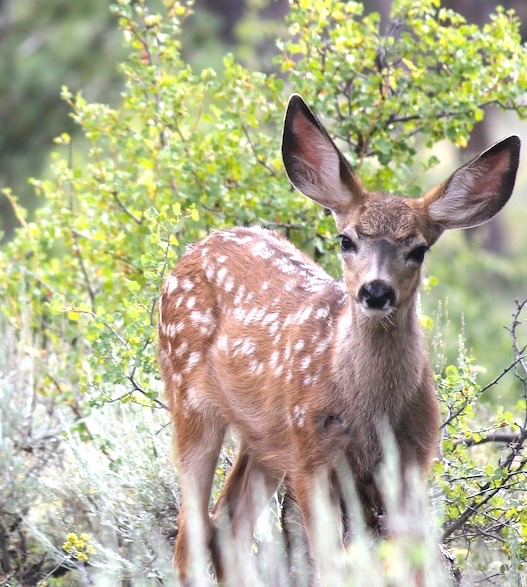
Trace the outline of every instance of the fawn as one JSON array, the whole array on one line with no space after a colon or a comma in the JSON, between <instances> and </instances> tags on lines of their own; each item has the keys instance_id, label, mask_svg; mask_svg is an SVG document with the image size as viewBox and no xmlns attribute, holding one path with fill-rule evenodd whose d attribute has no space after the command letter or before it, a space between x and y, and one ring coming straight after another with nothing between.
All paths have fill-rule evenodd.
<instances>
[{"instance_id":1,"label":"fawn","mask_svg":"<svg viewBox=\"0 0 527 587\"><path fill-rule=\"evenodd\" d=\"M182 484L182 501L174 563L183 578L189 575L190 516L202 523L204 544L211 548L217 575L222 575L222 558L214 537L221 520L228 519L234 538L250 542L259 511L253 491L255 479L268 499L285 480L299 508L310 544L313 530L312 490L318 478L330 482L336 459L345 454L360 495L369 507L376 501L375 473L382 458L381 420L390 426L400 453L401 470L415 465L424 475L437 449L440 414L425 342L416 312L416 298L424 256L445 229L473 227L488 221L504 206L513 191L521 142L515 135L502 140L453 173L447 180L417 200L366 190L319 120L297 94L287 103L281 155L292 186L333 213L340 238L344 282L336 281L279 234L260 228L239 228L215 232L187 250L164 285L159 303L159 361L173 420ZM240 438L239 454L210 517L208 509L215 469L227 426L233 426Z\"/></svg>"}]
</instances>

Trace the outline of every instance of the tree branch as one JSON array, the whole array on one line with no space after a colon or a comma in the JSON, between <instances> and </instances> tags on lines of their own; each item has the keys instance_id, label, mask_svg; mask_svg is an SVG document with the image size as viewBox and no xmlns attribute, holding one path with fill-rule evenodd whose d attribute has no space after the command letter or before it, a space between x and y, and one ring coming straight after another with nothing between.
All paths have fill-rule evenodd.
<instances>
[{"instance_id":1,"label":"tree branch","mask_svg":"<svg viewBox=\"0 0 527 587\"><path fill-rule=\"evenodd\" d=\"M522 441L522 432L513 433L515 432L493 432L485 434L485 436L477 440L470 436L461 438L454 441L454 446L463 445L469 447L493 442L510 444L511 443L517 443Z\"/></svg>"}]
</instances>

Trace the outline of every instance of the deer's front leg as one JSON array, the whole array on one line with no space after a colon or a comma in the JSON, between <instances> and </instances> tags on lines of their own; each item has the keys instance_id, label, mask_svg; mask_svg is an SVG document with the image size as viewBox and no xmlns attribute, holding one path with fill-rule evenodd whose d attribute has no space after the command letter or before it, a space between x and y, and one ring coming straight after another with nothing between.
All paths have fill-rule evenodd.
<instances>
[{"instance_id":1,"label":"deer's front leg","mask_svg":"<svg viewBox=\"0 0 527 587\"><path fill-rule=\"evenodd\" d=\"M319 545L325 547L333 540L336 546L342 543L342 519L340 501L341 494L333 466L335 460L349 441L349 428L340 417L334 414L317 414L310 418L306 418L305 427L299 427L295 432L296 464L288 475L287 490L291 495L286 501L286 508L295 502L300 512L303 526L305 530L308 558L316 561ZM298 543L303 544L298 538L298 533L294 533ZM319 536L324 536L323 540L319 540Z\"/></svg>"}]
</instances>

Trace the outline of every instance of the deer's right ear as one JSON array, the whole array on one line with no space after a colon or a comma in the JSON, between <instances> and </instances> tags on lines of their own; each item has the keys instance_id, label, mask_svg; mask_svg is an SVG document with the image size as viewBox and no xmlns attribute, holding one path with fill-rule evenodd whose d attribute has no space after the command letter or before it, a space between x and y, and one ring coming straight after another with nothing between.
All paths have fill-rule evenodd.
<instances>
[{"instance_id":1,"label":"deer's right ear","mask_svg":"<svg viewBox=\"0 0 527 587\"><path fill-rule=\"evenodd\" d=\"M293 186L305 195L338 215L343 215L365 200L365 191L346 160L329 136L325 129L299 95L293 94L288 103L285 119L282 146L282 155L286 171Z\"/></svg>"}]
</instances>

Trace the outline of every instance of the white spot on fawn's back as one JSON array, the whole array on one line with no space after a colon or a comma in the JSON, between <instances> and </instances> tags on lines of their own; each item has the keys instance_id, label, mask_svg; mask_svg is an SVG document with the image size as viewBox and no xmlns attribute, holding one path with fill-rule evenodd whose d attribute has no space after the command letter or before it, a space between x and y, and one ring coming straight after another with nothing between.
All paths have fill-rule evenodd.
<instances>
[{"instance_id":1,"label":"white spot on fawn's back","mask_svg":"<svg viewBox=\"0 0 527 587\"><path fill-rule=\"evenodd\" d=\"M321 354L326 351L329 347L331 343L331 337L328 337L328 338L321 340L317 345L314 350L314 354L316 355Z\"/></svg>"},{"instance_id":2,"label":"white spot on fawn's back","mask_svg":"<svg viewBox=\"0 0 527 587\"><path fill-rule=\"evenodd\" d=\"M256 347L255 343L252 340L248 339L243 342L243 343L240 348L241 352L246 355L254 353Z\"/></svg>"},{"instance_id":3,"label":"white spot on fawn's back","mask_svg":"<svg viewBox=\"0 0 527 587\"><path fill-rule=\"evenodd\" d=\"M227 269L226 267L222 267L217 273L217 285L220 286L222 285L227 275Z\"/></svg>"},{"instance_id":4,"label":"white spot on fawn's back","mask_svg":"<svg viewBox=\"0 0 527 587\"><path fill-rule=\"evenodd\" d=\"M272 323L279 318L279 314L277 312L273 312L266 315L265 315L261 321L261 325L264 326Z\"/></svg>"},{"instance_id":5,"label":"white spot on fawn's back","mask_svg":"<svg viewBox=\"0 0 527 587\"><path fill-rule=\"evenodd\" d=\"M206 264L205 267L205 274L209 282L212 282L213 279L215 274L215 268L214 266L210 264Z\"/></svg>"},{"instance_id":6,"label":"white spot on fawn's back","mask_svg":"<svg viewBox=\"0 0 527 587\"><path fill-rule=\"evenodd\" d=\"M179 322L177 323L172 323L168 325L166 325L165 330L167 336L171 338L175 337L176 335L177 334L184 330L185 326L184 322Z\"/></svg>"},{"instance_id":7,"label":"white spot on fawn's back","mask_svg":"<svg viewBox=\"0 0 527 587\"><path fill-rule=\"evenodd\" d=\"M231 292L234 287L234 280L230 277L225 281L224 288L226 292Z\"/></svg>"},{"instance_id":8,"label":"white spot on fawn's back","mask_svg":"<svg viewBox=\"0 0 527 587\"><path fill-rule=\"evenodd\" d=\"M258 241L253 246L251 250L252 254L257 257L264 259L269 259L273 257L273 252L265 241Z\"/></svg>"},{"instance_id":9,"label":"white spot on fawn's back","mask_svg":"<svg viewBox=\"0 0 527 587\"><path fill-rule=\"evenodd\" d=\"M170 294L177 289L178 285L178 279L173 275L169 275L165 285L165 293Z\"/></svg>"},{"instance_id":10,"label":"white spot on fawn's back","mask_svg":"<svg viewBox=\"0 0 527 587\"><path fill-rule=\"evenodd\" d=\"M252 360L249 366L249 371L254 374L256 375L260 375L264 370L264 364L256 360Z\"/></svg>"},{"instance_id":11,"label":"white spot on fawn's back","mask_svg":"<svg viewBox=\"0 0 527 587\"><path fill-rule=\"evenodd\" d=\"M242 308L241 307L237 307L234 311L234 316L238 321L242 321L244 320L246 315L246 311Z\"/></svg>"},{"instance_id":12,"label":"white spot on fawn's back","mask_svg":"<svg viewBox=\"0 0 527 587\"><path fill-rule=\"evenodd\" d=\"M314 278L309 278L303 286L304 290L310 293L317 293L321 291L327 285L327 281L324 281L320 279Z\"/></svg>"},{"instance_id":13,"label":"white spot on fawn's back","mask_svg":"<svg viewBox=\"0 0 527 587\"><path fill-rule=\"evenodd\" d=\"M176 324L168 324L170 325L165 325L165 335L171 338L175 336L176 332Z\"/></svg>"},{"instance_id":14,"label":"white spot on fawn's back","mask_svg":"<svg viewBox=\"0 0 527 587\"><path fill-rule=\"evenodd\" d=\"M301 339L295 343L294 347L296 351L300 351L304 348L305 344L303 340Z\"/></svg>"},{"instance_id":15,"label":"white spot on fawn's back","mask_svg":"<svg viewBox=\"0 0 527 587\"><path fill-rule=\"evenodd\" d=\"M217 348L222 351L224 352L228 352L229 344L229 340L227 335L220 335L217 341Z\"/></svg>"},{"instance_id":16,"label":"white spot on fawn's back","mask_svg":"<svg viewBox=\"0 0 527 587\"><path fill-rule=\"evenodd\" d=\"M265 316L266 312L266 308L257 308L255 307L250 310L247 314L245 319L244 324L247 325L253 322L258 322Z\"/></svg>"},{"instance_id":17,"label":"white spot on fawn's back","mask_svg":"<svg viewBox=\"0 0 527 587\"><path fill-rule=\"evenodd\" d=\"M330 313L330 308L327 306L322 306L316 311L315 316L318 319L324 319L328 317Z\"/></svg>"},{"instance_id":18,"label":"white spot on fawn's back","mask_svg":"<svg viewBox=\"0 0 527 587\"><path fill-rule=\"evenodd\" d=\"M192 370L197 364L201 358L201 354L199 352L195 351L189 355L189 357L185 371L188 372Z\"/></svg>"},{"instance_id":19,"label":"white spot on fawn's back","mask_svg":"<svg viewBox=\"0 0 527 587\"><path fill-rule=\"evenodd\" d=\"M191 312L190 316L191 320L195 325L199 327L201 333L206 336L211 335L215 328L215 320L212 311L209 309L204 312L200 312L195 310Z\"/></svg>"},{"instance_id":20,"label":"white spot on fawn's back","mask_svg":"<svg viewBox=\"0 0 527 587\"><path fill-rule=\"evenodd\" d=\"M273 263L279 270L286 274L293 273L296 269L294 265L290 263L288 259L285 257L281 257L277 259L273 262Z\"/></svg>"},{"instance_id":21,"label":"white spot on fawn's back","mask_svg":"<svg viewBox=\"0 0 527 587\"><path fill-rule=\"evenodd\" d=\"M239 305L240 305L245 295L245 286L241 285L238 290L234 299L234 304L238 306Z\"/></svg>"},{"instance_id":22,"label":"white spot on fawn's back","mask_svg":"<svg viewBox=\"0 0 527 587\"><path fill-rule=\"evenodd\" d=\"M306 322L309 318L313 309L312 307L308 307L299 311L295 316L295 322L299 324L302 324Z\"/></svg>"},{"instance_id":23,"label":"white spot on fawn's back","mask_svg":"<svg viewBox=\"0 0 527 587\"><path fill-rule=\"evenodd\" d=\"M319 377L316 375L311 375L307 374L306 376L305 374L303 381L304 385L310 385L318 382Z\"/></svg>"},{"instance_id":24,"label":"white spot on fawn's back","mask_svg":"<svg viewBox=\"0 0 527 587\"><path fill-rule=\"evenodd\" d=\"M305 422L305 418L307 410L307 406L295 405L293 409L292 416L292 420L294 425L300 428L304 426Z\"/></svg>"},{"instance_id":25,"label":"white spot on fawn's back","mask_svg":"<svg viewBox=\"0 0 527 587\"><path fill-rule=\"evenodd\" d=\"M274 336L277 332L280 327L280 323L278 321L274 321L276 322L271 323L269 327L269 334L272 336Z\"/></svg>"},{"instance_id":26,"label":"white spot on fawn's back","mask_svg":"<svg viewBox=\"0 0 527 587\"><path fill-rule=\"evenodd\" d=\"M174 354L175 354L176 357L180 357L184 355L187 351L189 346L187 341L183 341L177 348Z\"/></svg>"},{"instance_id":27,"label":"white spot on fawn's back","mask_svg":"<svg viewBox=\"0 0 527 587\"><path fill-rule=\"evenodd\" d=\"M202 312L195 310L191 312L190 317L193 322L197 325L204 324L209 325L214 323L214 317L212 312L210 309Z\"/></svg>"}]
</instances>

